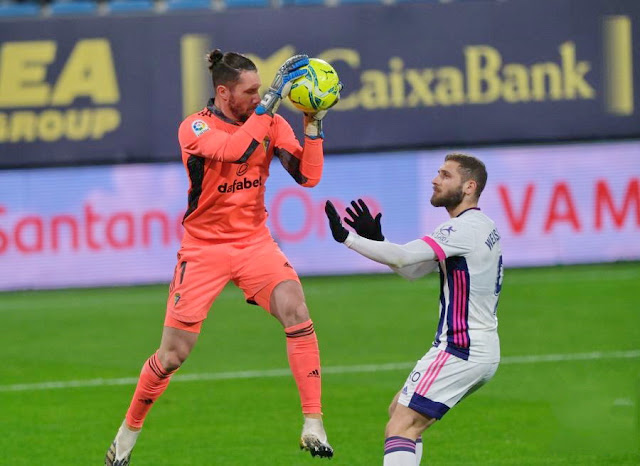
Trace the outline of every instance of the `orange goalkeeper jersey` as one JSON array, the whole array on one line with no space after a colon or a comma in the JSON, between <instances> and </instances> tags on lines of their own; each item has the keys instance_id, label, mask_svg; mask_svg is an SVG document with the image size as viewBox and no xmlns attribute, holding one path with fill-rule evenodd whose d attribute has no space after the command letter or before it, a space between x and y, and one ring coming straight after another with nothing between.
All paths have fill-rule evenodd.
<instances>
[{"instance_id":1,"label":"orange goalkeeper jersey","mask_svg":"<svg viewBox=\"0 0 640 466\"><path fill-rule=\"evenodd\" d=\"M183 222L187 235L201 240L228 241L244 238L266 227L267 214L264 200L265 184L269 174L270 163L275 155L298 184L308 187L315 186L321 178L323 165L322 139L305 138L304 149L299 143L287 121L278 115L273 116L252 114L244 124L230 120L211 102L201 111L187 117L179 127L179 137L183 163L186 168L190 184L188 196L188 206Z\"/></svg>"}]
</instances>

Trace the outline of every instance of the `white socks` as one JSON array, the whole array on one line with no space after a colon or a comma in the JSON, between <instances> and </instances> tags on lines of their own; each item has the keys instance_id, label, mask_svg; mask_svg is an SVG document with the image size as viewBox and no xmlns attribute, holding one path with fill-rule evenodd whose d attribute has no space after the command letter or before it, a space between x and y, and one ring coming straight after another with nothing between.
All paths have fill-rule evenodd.
<instances>
[{"instance_id":1,"label":"white socks","mask_svg":"<svg viewBox=\"0 0 640 466\"><path fill-rule=\"evenodd\" d=\"M416 466L419 466L421 461L423 450L423 445L422 438L421 436L416 439L416 448L415 452L416 456Z\"/></svg>"},{"instance_id":2,"label":"white socks","mask_svg":"<svg viewBox=\"0 0 640 466\"><path fill-rule=\"evenodd\" d=\"M310 434L315 436L323 443L327 443L327 436L323 426L323 422L322 419L313 418L305 417L305 419L302 431L302 436L308 435Z\"/></svg>"},{"instance_id":3,"label":"white socks","mask_svg":"<svg viewBox=\"0 0 640 466\"><path fill-rule=\"evenodd\" d=\"M416 466L416 442L410 439L398 436L392 436L385 440L384 459L383 466Z\"/></svg>"},{"instance_id":4,"label":"white socks","mask_svg":"<svg viewBox=\"0 0 640 466\"><path fill-rule=\"evenodd\" d=\"M116 455L115 460L120 460L125 458L129 455L136 443L138 437L141 431L132 431L127 428L125 420L123 422L119 429L115 439L116 447Z\"/></svg>"}]
</instances>

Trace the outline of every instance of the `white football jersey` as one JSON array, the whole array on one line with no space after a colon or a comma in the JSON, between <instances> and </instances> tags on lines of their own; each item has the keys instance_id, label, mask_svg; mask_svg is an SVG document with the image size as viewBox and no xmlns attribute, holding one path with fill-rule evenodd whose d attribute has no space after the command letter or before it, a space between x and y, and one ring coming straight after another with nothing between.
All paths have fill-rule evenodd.
<instances>
[{"instance_id":1,"label":"white football jersey","mask_svg":"<svg viewBox=\"0 0 640 466\"><path fill-rule=\"evenodd\" d=\"M433 346L465 360L483 363L492 363L500 361L500 349L497 329L498 323L496 314L503 277L503 269L500 236L493 221L477 208L471 208L448 220L437 227L433 233L422 238L435 252L439 260L440 274L440 317Z\"/></svg>"}]
</instances>

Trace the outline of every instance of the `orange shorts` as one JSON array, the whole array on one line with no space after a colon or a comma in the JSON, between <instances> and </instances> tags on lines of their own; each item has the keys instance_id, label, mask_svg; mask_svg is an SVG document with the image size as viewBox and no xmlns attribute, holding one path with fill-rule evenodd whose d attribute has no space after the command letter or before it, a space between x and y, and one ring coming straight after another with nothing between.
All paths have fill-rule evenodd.
<instances>
[{"instance_id":1,"label":"orange shorts","mask_svg":"<svg viewBox=\"0 0 640 466\"><path fill-rule=\"evenodd\" d=\"M216 243L193 239L185 236L178 254L178 259L167 302L165 325L197 333L206 317L214 301L229 281L233 281L244 293L247 302L261 306L268 312L271 293L277 284L287 280L299 281L297 274L268 231L262 231L248 238L238 241Z\"/></svg>"}]
</instances>

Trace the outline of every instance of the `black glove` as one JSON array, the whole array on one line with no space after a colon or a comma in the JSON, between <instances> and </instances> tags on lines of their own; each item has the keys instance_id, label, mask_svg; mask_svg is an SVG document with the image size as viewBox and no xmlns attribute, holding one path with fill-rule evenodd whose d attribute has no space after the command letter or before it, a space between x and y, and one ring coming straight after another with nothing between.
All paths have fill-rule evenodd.
<instances>
[{"instance_id":1,"label":"black glove","mask_svg":"<svg viewBox=\"0 0 640 466\"><path fill-rule=\"evenodd\" d=\"M335 207L331 201L326 201L325 208L325 212L329 221L329 225L334 239L338 242L343 243L347 238L349 233L347 229L343 226L339 215Z\"/></svg>"},{"instance_id":2,"label":"black glove","mask_svg":"<svg viewBox=\"0 0 640 466\"><path fill-rule=\"evenodd\" d=\"M345 222L354 229L358 235L371 240L379 241L383 241L384 237L381 230L381 213L378 213L374 220L366 204L362 199L358 199L358 201L351 201L354 210L352 211L349 207L345 208L351 219L345 217Z\"/></svg>"}]
</instances>

